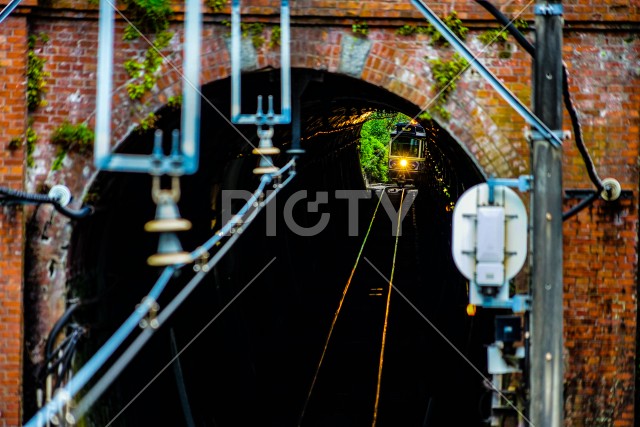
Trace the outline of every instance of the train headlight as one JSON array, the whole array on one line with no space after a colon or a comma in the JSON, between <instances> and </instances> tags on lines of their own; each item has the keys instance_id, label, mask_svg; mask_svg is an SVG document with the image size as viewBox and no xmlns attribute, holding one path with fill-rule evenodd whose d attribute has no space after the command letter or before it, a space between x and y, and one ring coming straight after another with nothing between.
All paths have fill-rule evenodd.
<instances>
[{"instance_id":1,"label":"train headlight","mask_svg":"<svg viewBox=\"0 0 640 427\"><path fill-rule=\"evenodd\" d=\"M399 163L399 165L403 168L405 168L406 167L408 163L406 159L401 159Z\"/></svg>"}]
</instances>

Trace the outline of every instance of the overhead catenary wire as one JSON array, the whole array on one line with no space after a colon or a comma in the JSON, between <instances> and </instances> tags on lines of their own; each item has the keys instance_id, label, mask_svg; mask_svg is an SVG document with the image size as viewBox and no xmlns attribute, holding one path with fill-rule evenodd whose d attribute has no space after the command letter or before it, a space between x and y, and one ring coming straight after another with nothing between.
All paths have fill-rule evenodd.
<instances>
[{"instance_id":1,"label":"overhead catenary wire","mask_svg":"<svg viewBox=\"0 0 640 427\"><path fill-rule=\"evenodd\" d=\"M138 353L155 332L157 328L146 327L133 342L112 365L109 369L84 396L71 415L73 420L79 420L104 392ZM167 305L164 309L159 312L157 319L159 328L177 309L193 291L202 280L228 251L243 233L235 232L218 250L208 262L181 290ZM261 210L265 206L295 177L296 173L293 169L295 162L295 157L275 175L280 175L282 171L290 170L289 175L283 182L275 187L274 191L270 192L263 202L257 204L257 198L251 198L236 216L235 225L243 221L243 226L247 226L251 223ZM219 239L211 239L205 244L212 246L226 234L218 232L215 236ZM214 320L234 301L238 294L215 316ZM265 174L261 180L265 185L272 180ZM127 404L107 425L111 424L128 406ZM175 357L179 357L186 347L176 353ZM221 230L231 230L226 225ZM144 389L129 403L130 405Z\"/></svg>"},{"instance_id":2,"label":"overhead catenary wire","mask_svg":"<svg viewBox=\"0 0 640 427\"><path fill-rule=\"evenodd\" d=\"M111 337L76 374L65 387L60 388L54 398L42 408L26 423L24 427L42 427L55 415L60 413L64 407L87 383L103 366L124 341L155 306L160 295L175 272L185 264L167 266L148 294L143 299L136 309L125 321ZM196 259L206 252L206 248L214 246L228 232L242 220L241 216L236 215L221 229L222 233L217 233L192 253L192 258ZM271 176L277 176L285 171L290 170L289 178L280 187L289 182L295 175L293 168L297 157L293 157L282 169L272 175L268 174L263 176L260 186L263 190ZM252 197L240 211L244 214L258 201ZM221 257L215 257L222 251L222 247L208 263L216 262ZM234 241L237 233L228 240ZM198 281L204 276L199 274L194 277L201 277ZM160 320L165 308L158 317ZM276 191L270 194L275 197Z\"/></svg>"}]
</instances>

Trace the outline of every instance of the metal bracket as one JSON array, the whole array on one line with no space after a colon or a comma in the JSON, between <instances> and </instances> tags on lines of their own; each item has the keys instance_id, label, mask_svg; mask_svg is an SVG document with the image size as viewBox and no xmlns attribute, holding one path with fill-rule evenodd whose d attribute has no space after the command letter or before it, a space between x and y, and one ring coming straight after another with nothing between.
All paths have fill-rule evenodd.
<instances>
[{"instance_id":1,"label":"metal bracket","mask_svg":"<svg viewBox=\"0 0 640 427\"><path fill-rule=\"evenodd\" d=\"M266 125L287 124L291 123L291 81L290 58L290 13L288 0L281 0L280 35L280 47L281 53L280 57L281 73L281 114L274 114L270 95L267 114L262 113L262 103L258 101L258 110L256 114L241 114L241 35L240 0L232 0L231 21L231 86L232 91L231 98L231 121L236 124L247 124Z\"/></svg>"},{"instance_id":2,"label":"metal bracket","mask_svg":"<svg viewBox=\"0 0 640 427\"><path fill-rule=\"evenodd\" d=\"M502 178L496 178L490 177L487 181L489 191L488 198L489 205L493 205L495 197L495 186L499 185L509 187L518 188L519 191L524 192L528 192L531 188L531 184L533 181L533 175L523 175L516 179Z\"/></svg>"},{"instance_id":3,"label":"metal bracket","mask_svg":"<svg viewBox=\"0 0 640 427\"><path fill-rule=\"evenodd\" d=\"M546 140L545 136L536 130L525 130L524 134L526 139L530 142L541 140ZM554 130L552 132L554 136L560 140L567 140L571 138L571 132L567 130Z\"/></svg>"},{"instance_id":4,"label":"metal bracket","mask_svg":"<svg viewBox=\"0 0 640 427\"><path fill-rule=\"evenodd\" d=\"M200 77L202 21L202 6L200 0L186 0L185 35L183 61L182 95L180 160L170 156L130 154L120 154L111 152L111 127L113 87L114 30L115 26L114 12L115 8L110 0L100 0L98 67L94 156L94 163L98 169L125 172L135 172L178 175L195 173L198 168L200 120Z\"/></svg>"},{"instance_id":5,"label":"metal bracket","mask_svg":"<svg viewBox=\"0 0 640 427\"><path fill-rule=\"evenodd\" d=\"M429 22L471 66L475 68L478 72L519 115L524 118L527 123L536 128L554 147L559 148L562 146L562 140L557 137L540 118L533 113L483 64L477 59L469 49L442 21L427 5L424 0L410 0L426 18Z\"/></svg>"},{"instance_id":6,"label":"metal bracket","mask_svg":"<svg viewBox=\"0 0 640 427\"><path fill-rule=\"evenodd\" d=\"M536 4L534 7L534 11L535 15L552 16L559 16L563 15L563 5L559 3L549 3L545 4Z\"/></svg>"}]
</instances>

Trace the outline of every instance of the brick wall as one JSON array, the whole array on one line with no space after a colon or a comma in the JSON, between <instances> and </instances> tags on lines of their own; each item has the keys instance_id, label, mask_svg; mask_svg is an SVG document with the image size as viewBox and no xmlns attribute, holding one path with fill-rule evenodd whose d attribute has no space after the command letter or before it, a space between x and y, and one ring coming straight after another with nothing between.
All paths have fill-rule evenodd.
<instances>
[{"instance_id":1,"label":"brick wall","mask_svg":"<svg viewBox=\"0 0 640 427\"><path fill-rule=\"evenodd\" d=\"M20 424L22 391L21 383L23 331L22 299L24 230L23 217L20 209L5 207L0 209L0 412L0 427L12 427ZM26 67L26 40L27 34L26 19L22 17L10 17L0 25L0 105L0 185L18 190L23 190L24 151L21 145L12 150L9 146L13 137L23 140L26 121L26 96L24 88L24 71Z\"/></svg>"},{"instance_id":2,"label":"brick wall","mask_svg":"<svg viewBox=\"0 0 640 427\"><path fill-rule=\"evenodd\" d=\"M567 425L633 425L633 399L635 383L638 207L639 72L640 42L636 33L624 30L639 18L637 4L621 0L606 2L565 1L566 19L564 59L570 71L573 98L581 118L586 142L602 177L614 176L633 197L610 206L599 202L565 224L565 338L567 353L566 401ZM433 96L431 71L424 58L449 57L453 50L431 45L428 35L405 37L396 35L394 29L405 24L423 24L421 17L408 1L332 1L302 0L292 3L292 66L335 72L358 73L355 77L408 99L419 108L425 107ZM50 41L36 45L38 53L48 60L44 67L51 74L48 80L47 105L30 114L39 139L34 155L36 165L27 172L26 188L31 192L60 182L69 185L78 202L89 189L94 175L91 157L70 153L59 171L50 171L56 149L49 142L52 131L64 121L94 123L97 28L95 8L77 0L55 3L60 9L46 16L29 16L30 33L47 33ZM527 125L475 72L467 70L447 106L453 118L439 123L472 153L486 172L512 178L529 171L529 148L522 135ZM26 211L35 231L28 244L37 258L26 277L34 293L40 322L28 335L27 352L35 364L42 359L42 340L65 308L67 240L73 226L58 214L50 225L51 210ZM17 358L4 360L0 351L0 393L19 396L19 368L21 335L22 218L18 211L4 211L1 216L3 245L0 261L0 317L0 344L13 350ZM130 101L126 89L127 77L122 66L124 60L143 55L146 47L143 41L125 42L117 35L114 107L114 143L121 143L143 117L164 105L169 97L180 93L179 73L165 60L156 87L139 102ZM0 52L4 109L0 112L2 144L24 133L26 124L23 87L24 83L26 18L20 16L0 24L0 37L17 37L23 39ZM507 44L493 45L482 54L484 62L526 105L530 104L531 59L511 39ZM202 80L209 83L229 76L229 58L224 38L230 29L220 23L225 14L207 15L204 31ZM476 37L493 24L488 14L472 2L439 2L433 6L438 13L450 11L453 5L472 29L466 42L475 53L485 49ZM564 144L564 188L592 188L572 139ZM0 184L23 189L22 170L24 152L3 150L0 167ZM342 52L354 39L350 26L357 19L369 22L368 51L347 69ZM250 19L277 22L277 2L244 1ZM256 53L256 60L247 70L279 66L277 51L263 45ZM18 402L0 395L0 421L18 416ZM165 53L173 64L180 65L180 25L175 25L176 36ZM511 15L525 6L523 2L512 2L502 11ZM532 10L528 7L523 17L532 20ZM46 227L48 240L38 238ZM564 128L571 129L567 115ZM577 203L568 199L565 208ZM120 21L119 35L125 26Z\"/></svg>"}]
</instances>

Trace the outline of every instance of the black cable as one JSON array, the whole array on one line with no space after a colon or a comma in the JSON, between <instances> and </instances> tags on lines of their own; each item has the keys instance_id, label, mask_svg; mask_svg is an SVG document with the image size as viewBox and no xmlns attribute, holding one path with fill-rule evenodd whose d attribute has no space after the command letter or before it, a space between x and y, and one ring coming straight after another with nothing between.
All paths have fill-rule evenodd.
<instances>
[{"instance_id":1,"label":"black cable","mask_svg":"<svg viewBox=\"0 0 640 427\"><path fill-rule=\"evenodd\" d=\"M509 19L504 15L492 4L486 0L474 0L479 4L484 7L487 11L493 15L496 19L516 40L520 46L528 52L531 56L535 56L535 48L524 36L512 23L510 19Z\"/></svg>"},{"instance_id":2,"label":"black cable","mask_svg":"<svg viewBox=\"0 0 640 427\"><path fill-rule=\"evenodd\" d=\"M568 72L564 63L562 66L562 74L563 80L562 84L563 100L570 116L575 137L576 145L584 162L590 179L597 189L598 194L605 189L602 181L598 175L594 164L588 152L584 143L582 131L577 112L572 102L569 90L568 76ZM515 38L519 45L533 57L535 56L535 48L513 24L509 19L505 16L494 6L486 0L475 0L478 4L482 6L495 17L498 22Z\"/></svg>"},{"instance_id":3,"label":"black cable","mask_svg":"<svg viewBox=\"0 0 640 427\"><path fill-rule=\"evenodd\" d=\"M75 311L81 304L77 302L68 307L64 314L60 317L51 330L47 338L45 346L45 357L48 362L53 356L53 345L56 338L69 320L71 316Z\"/></svg>"},{"instance_id":4,"label":"black cable","mask_svg":"<svg viewBox=\"0 0 640 427\"><path fill-rule=\"evenodd\" d=\"M34 203L38 204L45 203L51 203L57 211L70 218L75 219L81 219L93 213L94 209L90 206L86 206L78 210L70 209L59 204L58 200L55 199L43 194L34 194L8 188L4 187L0 187L0 195L4 195L6 197L0 199L0 204L5 200L15 200L18 204L19 202L28 203Z\"/></svg>"}]
</instances>

